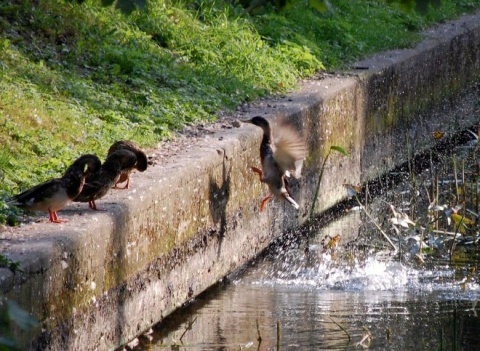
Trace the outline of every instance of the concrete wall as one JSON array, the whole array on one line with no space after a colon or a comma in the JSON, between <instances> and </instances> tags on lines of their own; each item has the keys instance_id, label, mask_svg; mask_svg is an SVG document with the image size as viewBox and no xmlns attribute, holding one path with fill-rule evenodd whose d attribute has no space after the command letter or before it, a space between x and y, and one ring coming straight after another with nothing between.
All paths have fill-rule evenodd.
<instances>
[{"instance_id":1,"label":"concrete wall","mask_svg":"<svg viewBox=\"0 0 480 351\"><path fill-rule=\"evenodd\" d=\"M15 261L19 261L24 272L14 274L6 269L0 269L0 289L41 321L41 326L30 332L16 334L26 348L53 350L112 350L146 330L178 307L256 256L284 231L299 227L308 217L322 161L331 145L340 146L349 152L349 158L334 152L327 163L321 186L317 211L321 213L345 197L344 183L359 183L373 178L407 160L407 146L415 153L433 145L433 130L452 132L480 121L478 106L460 111L453 109L455 102L467 92L477 95L480 78L480 13L443 26L427 33L428 38L414 49L388 52L358 63L368 70L354 70L342 76L332 76L304 83L299 90L283 98L265 102L249 110L245 115L285 116L302 130L308 142L309 152L301 182L293 185L293 192L301 207L298 214L287 205L272 201L265 212L259 213L259 203L267 191L248 167L259 164L258 149L261 136L260 129L252 126L217 131L199 138L195 144L141 173L134 174L132 188L127 191L113 191L97 204L108 210L104 212L89 211L84 204L73 204L61 212L62 217L70 219L68 223L57 225L44 222L34 223L17 228L4 228L0 234L0 252Z\"/></svg>"}]
</instances>

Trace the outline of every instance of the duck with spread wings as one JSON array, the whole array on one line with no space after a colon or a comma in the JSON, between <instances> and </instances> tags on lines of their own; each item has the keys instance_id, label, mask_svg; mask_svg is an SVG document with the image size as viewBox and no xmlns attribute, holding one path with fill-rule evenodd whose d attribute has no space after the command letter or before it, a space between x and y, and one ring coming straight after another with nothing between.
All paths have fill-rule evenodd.
<instances>
[{"instance_id":1,"label":"duck with spread wings","mask_svg":"<svg viewBox=\"0 0 480 351\"><path fill-rule=\"evenodd\" d=\"M288 185L288 178L291 174L298 179L301 175L301 171L306 152L306 145L301 135L293 126L288 124L286 120L282 119L275 127L274 133L271 123L266 119L260 116L256 116L243 122L253 124L263 129L263 135L260 147L260 151L261 169L255 167L251 167L253 171L259 175L260 181L267 184L271 193L262 200L260 208L261 213L268 201L273 197L286 201L292 205L295 209L299 210L299 205L293 198Z\"/></svg>"}]
</instances>

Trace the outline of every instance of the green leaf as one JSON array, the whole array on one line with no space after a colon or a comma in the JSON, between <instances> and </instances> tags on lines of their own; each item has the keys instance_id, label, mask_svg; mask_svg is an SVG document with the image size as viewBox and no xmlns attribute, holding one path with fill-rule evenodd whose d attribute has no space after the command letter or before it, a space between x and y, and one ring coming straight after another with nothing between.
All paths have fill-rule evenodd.
<instances>
[{"instance_id":1,"label":"green leaf","mask_svg":"<svg viewBox=\"0 0 480 351\"><path fill-rule=\"evenodd\" d=\"M338 152L344 155L344 156L348 156L348 152L346 152L346 150L339 146L331 146L330 149L331 150L337 151Z\"/></svg>"}]
</instances>

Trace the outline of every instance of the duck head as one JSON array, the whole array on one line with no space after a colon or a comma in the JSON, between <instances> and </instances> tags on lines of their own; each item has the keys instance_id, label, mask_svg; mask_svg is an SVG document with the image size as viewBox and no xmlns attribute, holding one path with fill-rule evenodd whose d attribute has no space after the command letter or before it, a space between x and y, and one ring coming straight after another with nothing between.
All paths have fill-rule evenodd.
<instances>
[{"instance_id":1,"label":"duck head","mask_svg":"<svg viewBox=\"0 0 480 351\"><path fill-rule=\"evenodd\" d=\"M244 120L241 122L246 123L253 124L263 129L264 134L270 134L271 130L270 123L264 117L258 116L256 116L247 120Z\"/></svg>"}]
</instances>

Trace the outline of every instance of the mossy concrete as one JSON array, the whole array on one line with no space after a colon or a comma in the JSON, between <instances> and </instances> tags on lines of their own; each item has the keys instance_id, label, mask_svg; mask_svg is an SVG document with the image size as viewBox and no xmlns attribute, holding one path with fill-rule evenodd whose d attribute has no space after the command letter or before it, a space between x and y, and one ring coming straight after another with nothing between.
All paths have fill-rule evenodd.
<instances>
[{"instance_id":1,"label":"mossy concrete","mask_svg":"<svg viewBox=\"0 0 480 351\"><path fill-rule=\"evenodd\" d=\"M433 131L438 130L449 133L479 122L478 108L451 114L457 99L467 92L477 91L480 80L480 13L444 25L427 33L427 39L413 49L388 52L358 63L358 67L366 68L303 83L299 90L283 98L261 103L249 110L243 117L259 114L271 117L286 117L304 133L309 149L301 182L293 184L293 192L300 205L298 214L287 204L271 202L264 213L259 213L259 204L266 191L249 166L259 165L258 151L261 134L260 129L250 125L226 130L221 129L198 140L187 149L141 173L134 173L130 190L112 192L98 203L106 212L92 212L83 204L72 204L60 213L70 222L58 225L43 222L1 231L0 253L21 264L22 272L13 273L6 269L0 269L0 287L5 294L41 321L40 327L28 332L16 331L25 349L59 350L112 350L134 338L177 308L252 259L284 232L301 226L308 217L323 160L331 145L340 146L350 153L348 158L335 151L328 160L320 189L317 209L320 214L346 197L344 183L361 183L374 178L406 160L409 152L419 152L434 145Z\"/></svg>"}]
</instances>

